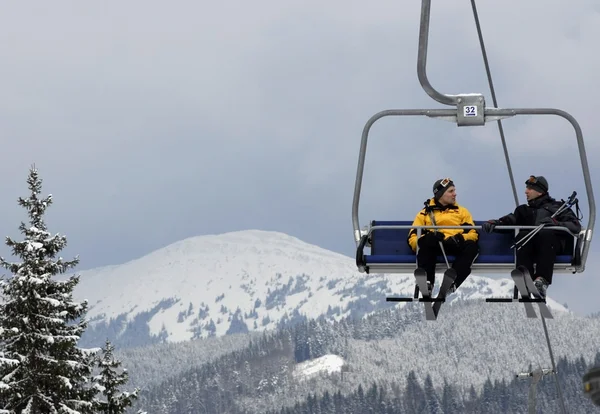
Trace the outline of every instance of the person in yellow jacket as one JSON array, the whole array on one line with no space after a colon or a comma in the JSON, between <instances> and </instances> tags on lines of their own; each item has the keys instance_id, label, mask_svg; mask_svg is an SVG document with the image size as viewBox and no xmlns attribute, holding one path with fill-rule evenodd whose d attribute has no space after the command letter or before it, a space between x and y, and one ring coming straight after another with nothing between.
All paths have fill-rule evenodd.
<instances>
[{"instance_id":1,"label":"person in yellow jacket","mask_svg":"<svg viewBox=\"0 0 600 414\"><path fill-rule=\"evenodd\" d=\"M435 269L438 256L442 256L441 243L447 256L456 256L452 266L456 272L457 276L453 286L447 292L452 293L464 282L471 272L471 267L479 252L478 239L479 235L476 229L421 229L421 237L417 239L417 229L411 229L407 241L413 251L417 251L417 266L426 270L428 287L432 293L435 282ZM453 181L449 178L436 180L433 186L434 197L425 202L425 206L415 217L413 226L427 225L450 226L461 226L474 225L473 219L469 211L456 203L456 188Z\"/></svg>"}]
</instances>

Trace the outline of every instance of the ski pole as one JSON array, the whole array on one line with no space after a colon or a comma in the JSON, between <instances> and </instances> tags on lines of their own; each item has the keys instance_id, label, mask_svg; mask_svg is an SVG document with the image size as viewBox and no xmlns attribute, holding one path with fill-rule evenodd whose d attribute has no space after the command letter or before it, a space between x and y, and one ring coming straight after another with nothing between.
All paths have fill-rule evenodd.
<instances>
[{"instance_id":1,"label":"ski pole","mask_svg":"<svg viewBox=\"0 0 600 414\"><path fill-rule=\"evenodd\" d=\"M446 263L448 269L450 269L449 261L448 261L443 244L441 241L439 241L440 247Z\"/></svg>"},{"instance_id":2,"label":"ski pole","mask_svg":"<svg viewBox=\"0 0 600 414\"><path fill-rule=\"evenodd\" d=\"M448 269L450 269L449 260L448 262L447 256L444 249L442 241L439 241L439 244L446 263ZM429 211L430 217L434 226L437 226L433 213L434 212L430 209Z\"/></svg>"},{"instance_id":3,"label":"ski pole","mask_svg":"<svg viewBox=\"0 0 600 414\"><path fill-rule=\"evenodd\" d=\"M552 214L551 219L557 216L569 208L573 205L579 201L574 197L578 194L574 190L573 192L566 202L564 202L554 214ZM511 249L515 247L520 244L520 246L516 249L518 250L522 247L538 232L545 226L545 224L541 224L533 230L528 234L518 241L514 243L511 247Z\"/></svg>"},{"instance_id":4,"label":"ski pole","mask_svg":"<svg viewBox=\"0 0 600 414\"><path fill-rule=\"evenodd\" d=\"M546 226L546 224L541 224L535 229L523 238L516 243L513 247L520 243L522 243L517 247L517 251L518 250L524 246L528 241L532 239L534 235L538 233L542 228ZM553 218L559 214L560 214L568 208L571 206L569 205L568 207L565 203L564 205L560 207L563 208L558 210L550 217ZM574 201L575 203L579 200L575 199Z\"/></svg>"},{"instance_id":5,"label":"ski pole","mask_svg":"<svg viewBox=\"0 0 600 414\"><path fill-rule=\"evenodd\" d=\"M574 191L567 201L563 202L563 203L559 208L550 218L554 218L573 205L579 201L574 197L578 194ZM533 231L514 244L511 248L527 240L540 230L545 224L541 224Z\"/></svg>"}]
</instances>

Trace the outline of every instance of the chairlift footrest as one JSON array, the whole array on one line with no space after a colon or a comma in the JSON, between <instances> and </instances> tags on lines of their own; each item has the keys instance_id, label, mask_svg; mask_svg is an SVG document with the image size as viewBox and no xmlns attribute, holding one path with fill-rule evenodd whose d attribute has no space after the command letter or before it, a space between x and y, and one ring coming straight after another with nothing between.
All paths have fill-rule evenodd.
<instances>
[{"instance_id":1,"label":"chairlift footrest","mask_svg":"<svg viewBox=\"0 0 600 414\"><path fill-rule=\"evenodd\" d=\"M386 297L386 301L389 302L411 302L415 299L411 297Z\"/></svg>"},{"instance_id":2,"label":"chairlift footrest","mask_svg":"<svg viewBox=\"0 0 600 414\"><path fill-rule=\"evenodd\" d=\"M526 283L524 279L524 274L520 269L515 269L511 272L511 276L520 294L522 299L530 299L530 295L527 289ZM529 301L523 301L525 307L527 318L537 318L537 313L536 313L532 303ZM521 301L521 299L518 300Z\"/></svg>"}]
</instances>

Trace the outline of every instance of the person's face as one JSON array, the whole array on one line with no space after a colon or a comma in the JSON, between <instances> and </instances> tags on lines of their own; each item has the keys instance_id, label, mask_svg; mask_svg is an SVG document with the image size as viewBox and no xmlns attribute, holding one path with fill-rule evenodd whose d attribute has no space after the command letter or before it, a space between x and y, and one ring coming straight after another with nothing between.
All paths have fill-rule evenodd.
<instances>
[{"instance_id":1,"label":"person's face","mask_svg":"<svg viewBox=\"0 0 600 414\"><path fill-rule=\"evenodd\" d=\"M440 204L445 205L455 204L456 202L456 188L455 186L451 186L451 187L447 189L439 200Z\"/></svg>"},{"instance_id":2,"label":"person's face","mask_svg":"<svg viewBox=\"0 0 600 414\"><path fill-rule=\"evenodd\" d=\"M533 200L543 194L529 187L526 187L525 192L526 197L528 201Z\"/></svg>"}]
</instances>

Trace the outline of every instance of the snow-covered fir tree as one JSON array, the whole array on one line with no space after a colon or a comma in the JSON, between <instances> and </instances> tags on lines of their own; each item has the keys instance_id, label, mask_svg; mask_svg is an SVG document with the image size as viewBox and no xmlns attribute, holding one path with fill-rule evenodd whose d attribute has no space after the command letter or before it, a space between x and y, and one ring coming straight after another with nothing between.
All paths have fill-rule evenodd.
<instances>
[{"instance_id":1,"label":"snow-covered fir tree","mask_svg":"<svg viewBox=\"0 0 600 414\"><path fill-rule=\"evenodd\" d=\"M76 345L87 324L84 317L87 310L87 302L74 302L72 293L79 280L79 276L72 276L65 280L55 280L53 276L60 274L77 265L78 258L68 262L56 255L67 245L66 237L49 233L44 220L45 211L52 203L52 196L41 197L42 182L36 168L31 167L27 181L30 192L29 198L18 198L19 204L26 209L29 217L29 224L21 223L19 228L24 237L23 241L16 241L7 236L6 243L21 261L11 263L0 257L0 264L12 273L11 277L3 278L1 285L3 301L0 305L0 407L4 413L29 414L63 413L68 414L93 413L93 398L97 391L90 385L94 359L92 352L80 348Z\"/></svg>"},{"instance_id":2,"label":"snow-covered fir tree","mask_svg":"<svg viewBox=\"0 0 600 414\"><path fill-rule=\"evenodd\" d=\"M132 392L120 391L120 387L127 383L128 379L128 374L126 369L122 369L122 372L118 372L122 362L115 358L113 353L114 347L107 338L104 348L102 350L102 356L98 361L98 365L100 372L93 380L97 383L96 388L104 395L104 400L96 399L97 412L109 414L121 414L126 412L127 407L132 406L134 400L138 398L139 389L137 388Z\"/></svg>"}]
</instances>

